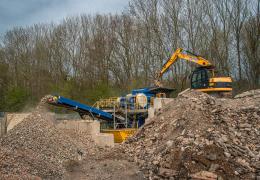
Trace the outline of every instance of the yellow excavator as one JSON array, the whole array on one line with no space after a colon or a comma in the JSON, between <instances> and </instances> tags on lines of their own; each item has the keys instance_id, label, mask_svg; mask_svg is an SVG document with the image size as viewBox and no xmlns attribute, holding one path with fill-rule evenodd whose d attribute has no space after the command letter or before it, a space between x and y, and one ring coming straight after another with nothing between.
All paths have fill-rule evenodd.
<instances>
[{"instance_id":1,"label":"yellow excavator","mask_svg":"<svg viewBox=\"0 0 260 180\"><path fill-rule=\"evenodd\" d=\"M182 48L178 48L172 55L168 61L164 64L162 68L156 75L155 85L160 87L162 86L160 82L160 80L163 75L169 68L172 65L179 59L187 60L187 61L195 63L199 65L192 73L190 77L191 81L191 89L195 89L218 97L231 97L232 95L232 81L231 77L216 77L215 74L215 67L207 60L202 57L188 51L183 50Z\"/></svg>"}]
</instances>

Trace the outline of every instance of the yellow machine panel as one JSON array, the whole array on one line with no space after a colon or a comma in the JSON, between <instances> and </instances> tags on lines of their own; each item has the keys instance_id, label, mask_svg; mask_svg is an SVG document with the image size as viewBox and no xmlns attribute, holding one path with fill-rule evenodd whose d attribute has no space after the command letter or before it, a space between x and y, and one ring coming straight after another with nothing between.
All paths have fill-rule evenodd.
<instances>
[{"instance_id":1,"label":"yellow machine panel","mask_svg":"<svg viewBox=\"0 0 260 180\"><path fill-rule=\"evenodd\" d=\"M217 82L230 82L231 84L232 80L230 77L213 77L215 78L210 78L210 82L214 82L212 83Z\"/></svg>"},{"instance_id":2,"label":"yellow machine panel","mask_svg":"<svg viewBox=\"0 0 260 180\"><path fill-rule=\"evenodd\" d=\"M134 134L137 130L138 129L132 128L128 128L126 129L104 129L100 131L103 133L109 133L114 135L114 142L117 143L121 143L126 140L126 139Z\"/></svg>"}]
</instances>

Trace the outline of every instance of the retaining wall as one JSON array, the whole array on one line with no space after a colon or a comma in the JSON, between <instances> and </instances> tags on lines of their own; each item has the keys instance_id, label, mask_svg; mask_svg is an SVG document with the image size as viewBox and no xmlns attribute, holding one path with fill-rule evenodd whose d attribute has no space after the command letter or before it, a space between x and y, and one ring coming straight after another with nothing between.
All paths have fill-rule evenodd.
<instances>
[{"instance_id":1,"label":"retaining wall","mask_svg":"<svg viewBox=\"0 0 260 180\"><path fill-rule=\"evenodd\" d=\"M93 139L96 144L103 147L108 146L113 147L114 145L114 138L113 134L101 133L100 132L100 123L99 121L87 120L83 120L79 119L81 120L57 120L56 123L56 127L60 129L69 129L77 131L81 131L88 134L92 136Z\"/></svg>"}]
</instances>

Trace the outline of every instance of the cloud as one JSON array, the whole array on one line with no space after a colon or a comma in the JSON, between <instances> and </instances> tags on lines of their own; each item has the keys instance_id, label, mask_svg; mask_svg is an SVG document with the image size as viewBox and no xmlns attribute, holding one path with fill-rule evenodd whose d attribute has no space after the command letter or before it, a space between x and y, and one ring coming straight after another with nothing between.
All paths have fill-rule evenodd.
<instances>
[{"instance_id":1,"label":"cloud","mask_svg":"<svg viewBox=\"0 0 260 180\"><path fill-rule=\"evenodd\" d=\"M61 21L65 17L77 15L85 13L85 14L106 13L119 13L127 7L129 0L0 0L0 34L16 26L24 26L31 25L37 23L44 23L57 22Z\"/></svg>"}]
</instances>

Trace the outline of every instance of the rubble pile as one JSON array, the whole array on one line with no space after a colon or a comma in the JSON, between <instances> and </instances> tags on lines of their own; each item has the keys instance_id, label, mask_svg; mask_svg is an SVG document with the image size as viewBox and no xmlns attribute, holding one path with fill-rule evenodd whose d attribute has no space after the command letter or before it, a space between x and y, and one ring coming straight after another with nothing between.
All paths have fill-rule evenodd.
<instances>
[{"instance_id":1,"label":"rubble pile","mask_svg":"<svg viewBox=\"0 0 260 180\"><path fill-rule=\"evenodd\" d=\"M218 99L201 92L190 90L181 94L157 113L155 117L147 121L145 125L131 138L128 139L122 146L124 153L129 154L129 160L135 160L147 178L155 179L168 178L173 177L177 179L203 179L207 180L218 179L251 179L260 178L260 140L259 136L260 132L260 105L259 90L247 92L233 99Z\"/></svg>"},{"instance_id":2,"label":"rubble pile","mask_svg":"<svg viewBox=\"0 0 260 180\"><path fill-rule=\"evenodd\" d=\"M65 171L64 163L65 163L71 160L78 160L84 153L83 148L74 140L63 132L55 128L54 123L49 115L40 108L42 104L39 105L37 109L0 139L0 179L16 179L17 177L27 179L31 179L36 177L40 177L46 179L61 179Z\"/></svg>"},{"instance_id":3,"label":"rubble pile","mask_svg":"<svg viewBox=\"0 0 260 180\"><path fill-rule=\"evenodd\" d=\"M234 97L235 99L247 97L256 98L260 98L260 89L255 89L257 90L253 90L247 91L237 95Z\"/></svg>"},{"instance_id":4,"label":"rubble pile","mask_svg":"<svg viewBox=\"0 0 260 180\"><path fill-rule=\"evenodd\" d=\"M97 145L96 144L91 135L89 135L89 132L83 131L78 131L67 129L62 129L62 133L63 132L75 141L81 148L82 146L84 150L84 154L83 158L87 158L92 155L98 154L99 152L103 150L103 148Z\"/></svg>"}]
</instances>

